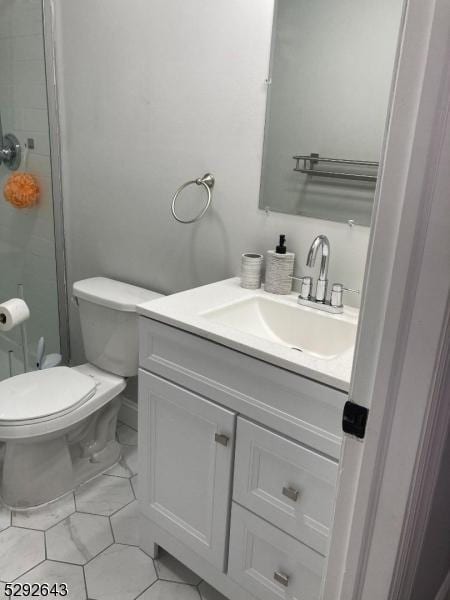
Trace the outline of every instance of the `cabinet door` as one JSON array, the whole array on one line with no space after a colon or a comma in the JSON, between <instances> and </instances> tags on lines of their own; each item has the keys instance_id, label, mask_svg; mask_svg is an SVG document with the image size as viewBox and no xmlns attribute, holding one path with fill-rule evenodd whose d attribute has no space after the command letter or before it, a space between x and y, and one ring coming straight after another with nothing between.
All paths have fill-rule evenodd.
<instances>
[{"instance_id":1,"label":"cabinet door","mask_svg":"<svg viewBox=\"0 0 450 600\"><path fill-rule=\"evenodd\" d=\"M236 414L178 386L144 371L140 371L139 380L139 492L141 509L146 516L221 570L226 569L227 534L231 499L231 484Z\"/></svg>"}]
</instances>

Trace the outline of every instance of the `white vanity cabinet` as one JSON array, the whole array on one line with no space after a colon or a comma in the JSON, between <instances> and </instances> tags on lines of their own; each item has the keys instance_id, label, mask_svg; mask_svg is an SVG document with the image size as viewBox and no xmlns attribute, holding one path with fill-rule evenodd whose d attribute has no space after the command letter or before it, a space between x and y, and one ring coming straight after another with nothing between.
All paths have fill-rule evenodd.
<instances>
[{"instance_id":1,"label":"white vanity cabinet","mask_svg":"<svg viewBox=\"0 0 450 600\"><path fill-rule=\"evenodd\" d=\"M179 329L147 318L140 318L139 424L139 498L142 515L142 547L154 557L160 545L232 600L319 599L333 512L341 437L340 422L346 394Z\"/></svg>"},{"instance_id":2,"label":"white vanity cabinet","mask_svg":"<svg viewBox=\"0 0 450 600\"><path fill-rule=\"evenodd\" d=\"M140 418L148 422L145 438L140 440L142 450L139 474L143 513L222 571L225 567L229 516L229 504L236 414L180 387L143 371L140 375L140 402L143 407Z\"/></svg>"}]
</instances>

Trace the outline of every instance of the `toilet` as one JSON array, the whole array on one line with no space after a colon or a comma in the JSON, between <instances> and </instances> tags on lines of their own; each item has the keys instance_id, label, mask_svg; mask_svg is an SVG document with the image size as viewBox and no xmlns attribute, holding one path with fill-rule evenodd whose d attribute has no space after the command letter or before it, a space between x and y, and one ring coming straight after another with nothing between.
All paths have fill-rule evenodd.
<instances>
[{"instance_id":1,"label":"toilet","mask_svg":"<svg viewBox=\"0 0 450 600\"><path fill-rule=\"evenodd\" d=\"M73 287L73 297L79 309L82 335L87 363L73 368L63 366L22 374L0 382L0 443L3 447L0 488L1 499L5 505L16 510L40 506L58 498L113 466L121 457L121 447L115 436L118 413L121 405L121 393L126 385L126 378L136 375L138 370L138 324L137 305L158 298L160 294L107 278L97 277L76 282Z\"/></svg>"}]
</instances>

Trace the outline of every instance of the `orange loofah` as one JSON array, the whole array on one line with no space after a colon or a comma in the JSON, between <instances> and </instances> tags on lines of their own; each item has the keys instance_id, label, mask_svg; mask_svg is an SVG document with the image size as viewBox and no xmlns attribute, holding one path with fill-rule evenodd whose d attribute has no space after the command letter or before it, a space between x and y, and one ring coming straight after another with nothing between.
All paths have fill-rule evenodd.
<instances>
[{"instance_id":1,"label":"orange loofah","mask_svg":"<svg viewBox=\"0 0 450 600\"><path fill-rule=\"evenodd\" d=\"M33 175L26 173L13 173L8 179L4 187L4 198L15 207L20 209L34 206L38 202L40 195L40 191L38 183Z\"/></svg>"}]
</instances>

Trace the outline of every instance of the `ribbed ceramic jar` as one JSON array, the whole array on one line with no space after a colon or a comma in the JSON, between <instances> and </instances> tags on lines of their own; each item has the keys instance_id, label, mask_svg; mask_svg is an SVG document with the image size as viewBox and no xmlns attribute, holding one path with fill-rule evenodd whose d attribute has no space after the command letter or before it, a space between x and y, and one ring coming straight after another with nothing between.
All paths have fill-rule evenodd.
<instances>
[{"instance_id":1,"label":"ribbed ceramic jar","mask_svg":"<svg viewBox=\"0 0 450 600\"><path fill-rule=\"evenodd\" d=\"M253 253L243 253L241 259L241 287L248 289L256 289L261 288L263 264L263 257L261 254Z\"/></svg>"}]
</instances>

